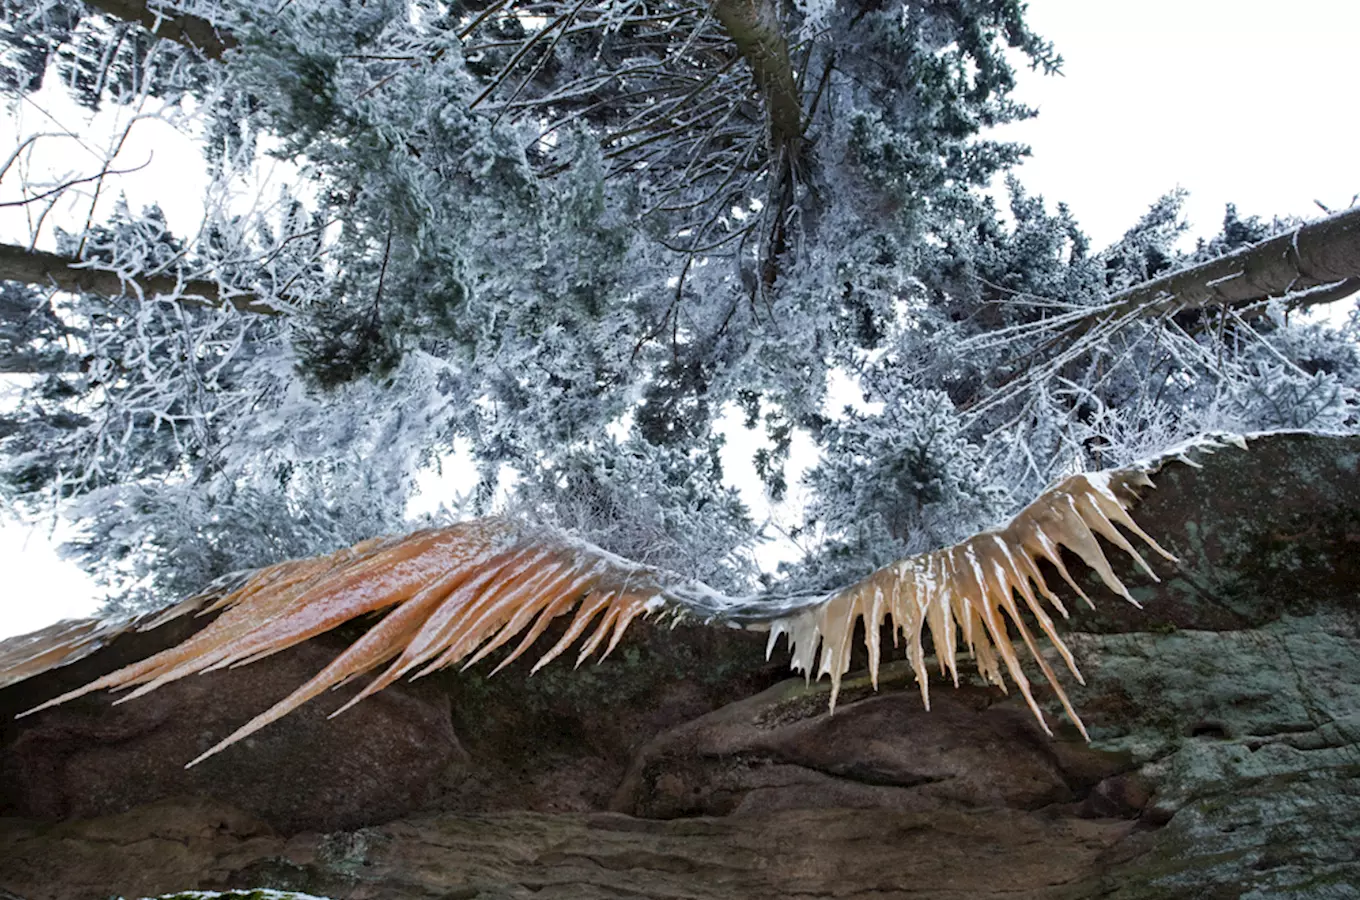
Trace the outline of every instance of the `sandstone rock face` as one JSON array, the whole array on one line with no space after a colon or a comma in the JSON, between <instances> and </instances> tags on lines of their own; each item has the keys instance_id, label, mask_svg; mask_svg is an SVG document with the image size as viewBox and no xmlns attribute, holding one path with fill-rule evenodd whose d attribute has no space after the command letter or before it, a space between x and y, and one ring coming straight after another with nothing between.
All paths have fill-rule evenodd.
<instances>
[{"instance_id":1,"label":"sandstone rock face","mask_svg":"<svg viewBox=\"0 0 1360 900\"><path fill-rule=\"evenodd\" d=\"M126 639L143 645L130 654L124 640L70 666L0 691L0 815L48 819L115 814L141 804L178 797L214 798L232 804L279 832L330 831L380 823L423 809L476 812L510 809L553 812L605 810L637 747L655 734L758 691L787 676L782 663L765 663L763 635L694 626L639 629L610 665L573 671L568 665L527 678L529 661L491 679L475 673L398 684L329 719L368 678L313 701L224 753L186 771L185 764L312 676L344 647L329 635L240 668L183 679L116 706L119 695L93 695L16 720L16 714L189 634L186 622L176 622L156 632Z\"/></svg>"},{"instance_id":2,"label":"sandstone rock face","mask_svg":"<svg viewBox=\"0 0 1360 900\"><path fill-rule=\"evenodd\" d=\"M466 756L454 735L445 696L405 688L355 707L343 728L332 727L326 716L344 699L335 695L249 739L253 751L228 759L212 758L190 770L183 767L217 739L309 677L334 656L335 647L310 642L253 666L182 680L129 703L112 706L113 696L99 696L47 710L21 722L0 763L9 813L49 819L106 815L169 796L203 796L229 802L283 830L347 828L402 814L424 800L440 773Z\"/></svg>"},{"instance_id":3,"label":"sandstone rock face","mask_svg":"<svg viewBox=\"0 0 1360 900\"><path fill-rule=\"evenodd\" d=\"M864 677L847 681L835 716L826 714L827 687L789 679L765 662L759 636L697 628L645 629L625 640L617 659L594 669L456 676L387 690L331 722L324 717L342 696L295 715L186 774L182 763L318 669L335 648L309 645L239 670L194 679L112 709L104 697L3 725L0 748L0 874L0 893L31 900L149 896L188 888L278 887L338 898L950 898L1350 898L1360 889L1360 440L1279 435L1165 471L1136 518L1182 560L1154 587L1135 572L1120 572L1147 608L1141 612L1101 593L1095 611L1076 611L1067 631L1088 683L1070 691L1093 736L1088 746L1044 699L1056 737L1045 736L1018 698L977 683L932 682L929 714L905 665L886 666L875 694ZM121 641L94 658L0 693L0 713L25 707L119 662Z\"/></svg>"},{"instance_id":4,"label":"sandstone rock face","mask_svg":"<svg viewBox=\"0 0 1360 900\"><path fill-rule=\"evenodd\" d=\"M1108 895L1125 900L1171 896L1360 897L1360 621L1350 595L1351 609L1280 619L1257 628L1228 632L1182 631L1164 635L1128 634L1085 638L1082 648L1096 699L1097 745L1127 753L1142 780L1156 788L1141 817L1159 828L1139 837L1145 852L1103 879Z\"/></svg>"},{"instance_id":5,"label":"sandstone rock face","mask_svg":"<svg viewBox=\"0 0 1360 900\"><path fill-rule=\"evenodd\" d=\"M1075 808L1098 783L1129 769L1124 755L1100 752L1081 742L1050 740L1022 705L999 703L989 690L973 686L937 692L927 713L911 683L910 667L901 663L882 672L881 693L873 695L865 678L852 685L851 701L827 716L827 691L793 680L663 734L641 749L614 800L615 810L647 818L694 816L756 815L787 809L879 809L921 813L1002 808L1024 810ZM1137 815L1137 808L1119 811Z\"/></svg>"}]
</instances>

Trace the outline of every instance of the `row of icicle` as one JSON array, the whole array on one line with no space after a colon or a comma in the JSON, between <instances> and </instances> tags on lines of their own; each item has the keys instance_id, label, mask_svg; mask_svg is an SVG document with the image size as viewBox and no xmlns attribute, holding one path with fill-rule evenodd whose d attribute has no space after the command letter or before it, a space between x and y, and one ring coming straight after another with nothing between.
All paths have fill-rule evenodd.
<instances>
[{"instance_id":1,"label":"row of icicle","mask_svg":"<svg viewBox=\"0 0 1360 900\"><path fill-rule=\"evenodd\" d=\"M1029 615L1079 682L1082 678L1044 603L1065 617L1067 612L1039 569L1045 560L1081 596L1090 602L1062 558L1063 547L1075 553L1112 590L1134 601L1112 570L1097 535L1152 572L1120 527L1168 559L1175 559L1137 526L1128 513L1139 489L1152 484L1141 467L1071 476L1043 493L1002 529L983 532L951 547L901 560L837 592L772 604L767 618L751 614L751 598L727 598L700 584L636 564L559 533L518 527L502 519L482 519L396 538L373 539L326 557L288 561L246 575L216 594L204 593L135 626L143 630L188 612L219 613L216 619L185 641L36 707L35 711L102 688L135 688L120 703L188 675L250 663L368 614L387 611L367 632L307 683L195 759L191 765L217 753L325 691L381 666L388 666L339 711L401 678L480 661L518 639L495 666L497 671L527 651L557 617L572 614L565 631L537 661L534 671L577 644L577 664L596 652L607 657L636 616L664 611L722 621L725 605L742 608L741 625L770 630L770 648L787 635L794 669L830 677L832 710L850 662L855 625L862 619L874 687L883 655L879 628L889 621L916 674L923 700L930 707L923 634L929 632L941 670L958 682L958 651L966 647L985 680L1004 687L1006 673L1047 731L1013 638L1017 634L1074 723L1087 734L1026 619ZM0 678L18 680L81 655L128 625L97 627L76 623L0 646Z\"/></svg>"}]
</instances>

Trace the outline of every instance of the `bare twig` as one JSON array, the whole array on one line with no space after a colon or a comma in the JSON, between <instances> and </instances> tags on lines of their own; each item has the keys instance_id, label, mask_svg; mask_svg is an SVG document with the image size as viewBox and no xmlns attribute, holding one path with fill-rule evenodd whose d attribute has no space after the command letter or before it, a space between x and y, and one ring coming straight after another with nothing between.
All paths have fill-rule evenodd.
<instances>
[{"instance_id":1,"label":"bare twig","mask_svg":"<svg viewBox=\"0 0 1360 900\"><path fill-rule=\"evenodd\" d=\"M69 180L48 190L22 200L14 201L0 201L0 208L22 207L57 195L74 186L98 180L110 175L118 175L134 173L148 167L153 157L149 155L146 162L128 169L102 171L94 175Z\"/></svg>"}]
</instances>

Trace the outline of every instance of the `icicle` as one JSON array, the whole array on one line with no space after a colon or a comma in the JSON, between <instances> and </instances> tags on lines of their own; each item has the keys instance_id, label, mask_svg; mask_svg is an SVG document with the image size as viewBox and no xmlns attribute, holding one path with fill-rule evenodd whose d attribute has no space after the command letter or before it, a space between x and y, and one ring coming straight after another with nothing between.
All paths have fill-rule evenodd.
<instances>
[{"instance_id":1,"label":"icicle","mask_svg":"<svg viewBox=\"0 0 1360 900\"><path fill-rule=\"evenodd\" d=\"M340 709L345 709L403 676L422 675L447 666L475 664L520 638L492 671L498 671L526 652L558 617L571 615L565 632L532 666L535 672L575 645L577 666L594 654L608 656L636 616L651 613L768 628L767 658L782 636L787 638L793 670L831 681L830 708L834 710L851 658L855 625L863 621L871 682L876 689L885 652L879 629L886 623L911 665L926 710L931 705L923 639L928 631L942 673L958 684L960 637L983 679L1006 688L1008 674L1043 727L1047 728L1012 637L1016 631L1071 719L1086 732L1022 616L1020 600L1078 680L1082 676L1044 607L1044 600L1065 617L1068 612L1041 575L1039 563L1046 560L1090 604L1062 557L1064 548L1079 556L1110 589L1133 601L1111 566L1097 535L1136 561L1147 575L1157 577L1133 540L1175 560L1128 516L1135 489L1152 484L1141 469L1072 476L1044 492L1009 524L944 549L902 560L832 594L772 600L764 614L758 598L728 598L701 584L630 562L575 539L541 530L520 531L502 520L482 520L396 538L370 540L327 557L283 563L221 583L222 596L206 591L153 618L154 623L191 612L218 611L218 619L180 644L64 695L38 709L102 688L134 688L120 703L191 674L251 663L365 614L390 609L368 632L307 683L195 760L206 759L323 692L385 664L387 669ZM0 685L74 658L120 631L144 626L145 622L69 623L0 646ZM1175 450L1176 455L1223 445L1212 440Z\"/></svg>"}]
</instances>

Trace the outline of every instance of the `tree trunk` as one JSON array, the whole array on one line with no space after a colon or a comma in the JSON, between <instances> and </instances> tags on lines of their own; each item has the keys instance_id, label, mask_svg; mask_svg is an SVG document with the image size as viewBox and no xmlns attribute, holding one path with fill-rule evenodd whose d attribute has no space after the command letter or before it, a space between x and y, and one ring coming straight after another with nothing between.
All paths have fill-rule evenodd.
<instances>
[{"instance_id":1,"label":"tree trunk","mask_svg":"<svg viewBox=\"0 0 1360 900\"><path fill-rule=\"evenodd\" d=\"M794 189L802 155L803 113L801 98L777 4L774 0L711 0L710 9L750 67L766 106L772 183L770 197L773 209L769 234L765 237L761 263L761 282L767 290L775 284L779 270L779 260L786 249L786 217L794 202Z\"/></svg>"},{"instance_id":2,"label":"tree trunk","mask_svg":"<svg viewBox=\"0 0 1360 900\"><path fill-rule=\"evenodd\" d=\"M114 18L139 24L155 35L172 40L197 50L209 59L220 60L227 50L234 48L238 42L230 33L220 31L208 20L170 10L161 13L159 5L147 0L85 0L88 5Z\"/></svg>"},{"instance_id":3,"label":"tree trunk","mask_svg":"<svg viewBox=\"0 0 1360 900\"><path fill-rule=\"evenodd\" d=\"M771 148L775 154L784 152L796 157L802 134L802 106L796 78L792 68L786 39L776 5L770 0L713 0L710 9L752 69L758 87L767 105Z\"/></svg>"},{"instance_id":4,"label":"tree trunk","mask_svg":"<svg viewBox=\"0 0 1360 900\"><path fill-rule=\"evenodd\" d=\"M163 274L146 277L124 278L118 273L104 269L90 268L88 263L75 259L13 245L0 244L0 280L12 280L36 285L53 286L65 291L91 293L107 297L134 296L170 298L186 306L219 307L229 305L243 312L272 315L278 314L280 310L247 294L222 295L216 282L201 280L182 281L173 275Z\"/></svg>"}]
</instances>

